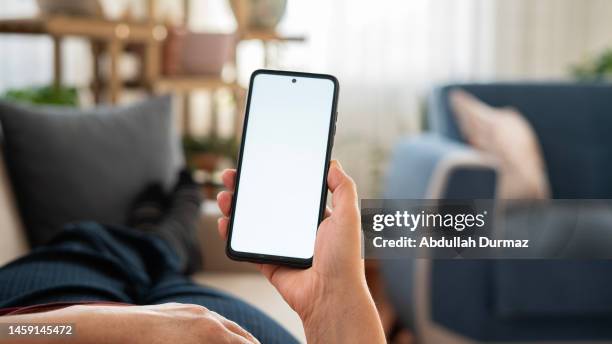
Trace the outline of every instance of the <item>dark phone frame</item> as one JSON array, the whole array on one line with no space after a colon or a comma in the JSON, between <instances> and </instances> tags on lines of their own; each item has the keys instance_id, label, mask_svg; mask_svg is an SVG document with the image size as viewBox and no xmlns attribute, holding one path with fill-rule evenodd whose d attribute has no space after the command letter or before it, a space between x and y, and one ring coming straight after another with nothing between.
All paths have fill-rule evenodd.
<instances>
[{"instance_id":1,"label":"dark phone frame","mask_svg":"<svg viewBox=\"0 0 612 344\"><path fill-rule=\"evenodd\" d=\"M233 223L235 207L239 190L241 171L245 141L248 125L251 99L254 81L257 75L264 74L288 76L291 77L324 79L332 81L334 85L334 90L327 141L326 156L324 166L319 213L318 225L323 221L326 207L327 193L327 177L334 140L337 117L337 108L339 89L339 82L334 76L326 74L305 73L301 72L258 69L252 73L250 79L243 127L238 162L234 196L232 200L228 230L228 237L226 245L226 255L233 260L284 265L300 268L308 268L312 265L313 257L306 259L235 251L231 246L233 227Z\"/></svg>"}]
</instances>

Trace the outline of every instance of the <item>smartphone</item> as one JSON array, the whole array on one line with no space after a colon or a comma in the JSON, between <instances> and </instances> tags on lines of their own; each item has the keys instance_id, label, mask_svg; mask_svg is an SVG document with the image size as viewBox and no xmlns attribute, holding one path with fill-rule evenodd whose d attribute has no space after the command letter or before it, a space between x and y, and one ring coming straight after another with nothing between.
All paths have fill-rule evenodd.
<instances>
[{"instance_id":1,"label":"smartphone","mask_svg":"<svg viewBox=\"0 0 612 344\"><path fill-rule=\"evenodd\" d=\"M295 267L306 268L312 265L317 228L324 216L327 194L326 182L335 131L339 85L337 79L331 75L269 70L257 70L251 75L237 170L237 175L228 231L226 253L231 259L255 262L288 265Z\"/></svg>"}]
</instances>

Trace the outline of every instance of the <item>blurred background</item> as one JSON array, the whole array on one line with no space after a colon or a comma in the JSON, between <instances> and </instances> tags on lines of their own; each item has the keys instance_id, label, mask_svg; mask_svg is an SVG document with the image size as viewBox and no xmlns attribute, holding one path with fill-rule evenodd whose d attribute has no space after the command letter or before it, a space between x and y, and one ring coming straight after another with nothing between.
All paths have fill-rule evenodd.
<instances>
[{"instance_id":1,"label":"blurred background","mask_svg":"<svg viewBox=\"0 0 612 344\"><path fill-rule=\"evenodd\" d=\"M604 0L180 0L1 0L0 7L0 115L3 151L0 182L0 259L3 264L41 242L32 223L53 219L56 229L65 222L80 220L120 223L126 206L147 181L176 177L175 163L185 159L208 197L203 206L200 238L204 251L204 270L193 278L251 301L304 341L302 325L267 282L248 265L228 261L215 228L219 213L214 200L220 188L219 171L234 166L241 131L246 89L251 72L259 67L334 74L340 81L339 118L333 154L356 180L361 198L436 199L530 198L587 199L612 199L612 83L612 1ZM612 340L611 267L608 261L439 261L367 260L367 277L390 342L407 343L414 341L441 343ZM607 213L584 217L598 230L612 229L612 216ZM450 100L458 87L476 97ZM171 98L153 98L168 93Z\"/></svg>"},{"instance_id":2,"label":"blurred background","mask_svg":"<svg viewBox=\"0 0 612 344\"><path fill-rule=\"evenodd\" d=\"M406 1L318 0L306 1L271 1L277 8L266 14L269 26L279 35L280 41L245 34L236 40L237 66L234 66L230 44L217 36L190 38L190 51L183 52L201 64L185 61L187 66L176 68L171 74L213 72L222 63L224 80L245 87L252 70L264 67L330 73L341 80L340 115L334 157L341 159L358 183L362 197L374 197L380 194L380 180L390 148L399 136L417 132L426 125L423 116L426 95L431 86L447 81L558 80L575 78L575 67L587 65L605 53L612 44L611 2L604 0L426 0ZM238 25L230 0L154 1L154 10L147 0L99 0L104 18L127 22L149 20L148 15L154 15L154 22L168 28L172 42L165 43L178 49L172 34L177 27L195 33L237 33ZM53 77L53 42L50 36L0 35L0 94L10 90L51 84ZM202 85L191 85L189 120L179 120L196 138L210 134L211 125L217 126L221 136L228 137L235 134L236 117L232 115L233 98L221 87L213 92ZM93 102L91 91L94 70L90 39L75 35L61 40L61 74L63 86L77 89L80 106L90 106ZM0 5L0 15L3 19L36 16L40 11L35 0L4 0ZM119 78L127 80L135 76L143 60L129 50L121 56ZM211 97L217 97L222 106L216 120L211 118ZM117 101L124 103L135 99L132 90L125 89ZM183 85L168 85L161 81L160 89L183 93ZM180 57L160 62L162 75ZM183 102L177 101L177 117L184 113L179 109Z\"/></svg>"}]
</instances>

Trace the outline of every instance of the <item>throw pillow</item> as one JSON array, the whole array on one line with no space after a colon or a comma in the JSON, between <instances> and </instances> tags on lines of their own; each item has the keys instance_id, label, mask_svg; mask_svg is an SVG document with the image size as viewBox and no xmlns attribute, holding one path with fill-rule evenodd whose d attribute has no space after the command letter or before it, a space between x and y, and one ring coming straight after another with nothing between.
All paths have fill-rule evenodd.
<instances>
[{"instance_id":1,"label":"throw pillow","mask_svg":"<svg viewBox=\"0 0 612 344\"><path fill-rule=\"evenodd\" d=\"M492 155L499 161L500 171L500 180L498 190L498 197L505 199L543 199L550 198L550 189L545 165L538 140L532 128L525 118L517 110L510 108L494 108L482 102L467 92L460 90L454 90L450 96L451 104L460 129L467 141L475 148Z\"/></svg>"},{"instance_id":2,"label":"throw pillow","mask_svg":"<svg viewBox=\"0 0 612 344\"><path fill-rule=\"evenodd\" d=\"M5 158L20 210L31 245L44 244L68 222L88 220L104 223L121 224L125 222L128 209L133 199L148 183L159 182L168 187L172 184L178 169L183 163L179 140L173 129L170 97L165 96L151 99L134 105L122 107L101 107L88 110L28 106L0 101L0 121L2 128Z\"/></svg>"}]
</instances>

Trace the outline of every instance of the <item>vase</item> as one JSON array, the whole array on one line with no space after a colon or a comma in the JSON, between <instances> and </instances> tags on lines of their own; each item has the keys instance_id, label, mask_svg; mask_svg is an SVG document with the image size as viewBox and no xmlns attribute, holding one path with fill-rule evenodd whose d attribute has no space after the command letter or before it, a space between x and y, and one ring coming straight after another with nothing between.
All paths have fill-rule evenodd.
<instances>
[{"instance_id":1,"label":"vase","mask_svg":"<svg viewBox=\"0 0 612 344\"><path fill-rule=\"evenodd\" d=\"M256 29L273 31L282 19L286 10L286 0L230 0L230 5L238 24L239 28L244 29Z\"/></svg>"}]
</instances>

